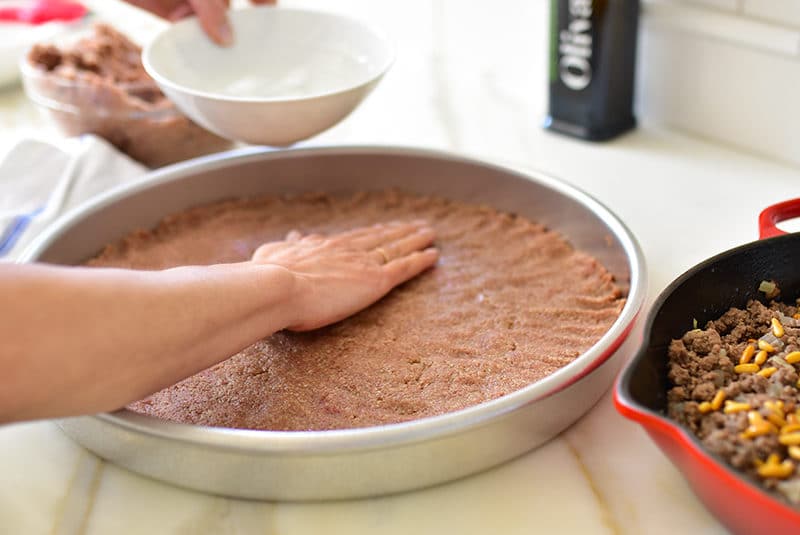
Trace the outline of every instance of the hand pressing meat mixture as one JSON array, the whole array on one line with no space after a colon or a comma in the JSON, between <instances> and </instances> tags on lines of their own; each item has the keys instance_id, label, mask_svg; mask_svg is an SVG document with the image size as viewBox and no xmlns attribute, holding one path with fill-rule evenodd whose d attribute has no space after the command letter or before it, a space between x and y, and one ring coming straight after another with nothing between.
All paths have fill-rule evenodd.
<instances>
[{"instance_id":1,"label":"hand pressing meat mixture","mask_svg":"<svg viewBox=\"0 0 800 535\"><path fill-rule=\"evenodd\" d=\"M328 238L315 234L303 237L297 232L290 233L286 241L265 244L256 250L252 259L253 263L282 266L291 272L295 289L292 310L295 315L287 327L296 331L312 330L342 320L377 300L399 283L407 280L431 265L436 260L437 252L427 247L432 244L435 235L433 229L419 221L413 224L399 223L361 228Z\"/></svg>"},{"instance_id":2,"label":"hand pressing meat mixture","mask_svg":"<svg viewBox=\"0 0 800 535\"><path fill-rule=\"evenodd\" d=\"M389 189L385 190L331 193L311 192L221 200L166 215L152 228L129 233L108 244L85 264L91 267L156 270L185 265L209 265L249 260L262 243L284 237L298 227L308 234L330 235L384 221L422 219L435 228L442 266L404 285L373 306L330 327L307 333L282 332L259 340L224 361L125 407L129 410L160 419L194 425L277 431L316 431L389 425L453 412L504 396L538 381L568 365L594 345L613 324L625 304L625 292L597 260L575 248L562 235L522 216L501 212L489 206ZM378 259L397 257L397 247L375 249ZM428 239L427 230L405 239L412 245ZM308 299L308 306L318 306L327 299ZM318 246L313 236L305 238L308 247ZM283 255L270 246L260 252Z\"/></svg>"},{"instance_id":3,"label":"hand pressing meat mixture","mask_svg":"<svg viewBox=\"0 0 800 535\"><path fill-rule=\"evenodd\" d=\"M175 21L190 15L196 14L205 32L217 43L224 46L232 44L233 40L232 31L226 16L226 12L230 4L229 0L125 0L130 4L140 7L168 20ZM277 0L250 0L254 4L275 4Z\"/></svg>"},{"instance_id":4,"label":"hand pressing meat mixture","mask_svg":"<svg viewBox=\"0 0 800 535\"><path fill-rule=\"evenodd\" d=\"M283 329L308 330L334 323L374 303L399 284L414 277L437 262L438 250L431 247L435 232L423 222L380 224L328 236L290 234L286 240L264 244L245 262L207 266L188 266L155 271L34 265L0 265L0 290L4 305L0 311L0 370L0 422L84 414L117 409L215 364L261 338Z\"/></svg>"}]
</instances>

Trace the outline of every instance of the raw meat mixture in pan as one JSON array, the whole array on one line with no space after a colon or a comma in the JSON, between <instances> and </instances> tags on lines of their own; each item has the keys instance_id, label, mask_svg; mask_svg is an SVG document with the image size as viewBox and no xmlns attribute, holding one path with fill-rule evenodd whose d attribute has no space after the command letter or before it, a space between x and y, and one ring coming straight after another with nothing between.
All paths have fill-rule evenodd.
<instances>
[{"instance_id":1,"label":"raw meat mixture in pan","mask_svg":"<svg viewBox=\"0 0 800 535\"><path fill-rule=\"evenodd\" d=\"M338 324L308 333L281 332L261 340L227 360L132 405L129 409L169 420L213 426L275 430L325 430L390 424L450 412L503 396L551 374L591 347L610 327L624 306L624 295L609 272L592 257L573 248L563 237L529 220L482 206L390 191L334 196L324 194L234 200L197 207L164 219L154 230L136 232L108 247L89 265L157 269L181 265L245 261L262 242L283 238L290 231L331 233L379 222L425 218L436 228L441 256L438 266L400 287L372 307Z\"/></svg>"}]
</instances>

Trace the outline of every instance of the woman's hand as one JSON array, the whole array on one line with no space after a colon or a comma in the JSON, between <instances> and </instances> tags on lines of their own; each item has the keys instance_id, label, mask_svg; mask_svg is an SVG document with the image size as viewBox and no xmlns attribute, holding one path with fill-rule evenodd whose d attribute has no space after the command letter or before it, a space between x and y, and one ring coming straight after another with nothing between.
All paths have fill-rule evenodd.
<instances>
[{"instance_id":1,"label":"woman's hand","mask_svg":"<svg viewBox=\"0 0 800 535\"><path fill-rule=\"evenodd\" d=\"M0 423L26 419L67 416L113 410L148 395L215 364L260 339L282 329L309 330L336 322L374 303L393 288L434 264L439 252L429 247L435 237L432 229L421 222L377 225L328 236L291 234L285 241L269 243L258 248L250 261L208 266L186 266L158 271L138 271L126 269L0 264L0 292L4 304L0 308Z\"/></svg>"},{"instance_id":2,"label":"woman's hand","mask_svg":"<svg viewBox=\"0 0 800 535\"><path fill-rule=\"evenodd\" d=\"M294 285L290 307L292 314L287 327L292 330L310 330L339 321L377 301L397 285L410 279L434 264L438 257L438 250L429 247L435 238L434 230L421 221L409 223L390 223L361 228L328 237L317 235L302 236L296 232L291 232L285 241L268 243L258 248L251 259L255 264L281 266L293 275Z\"/></svg>"},{"instance_id":3,"label":"woman's hand","mask_svg":"<svg viewBox=\"0 0 800 535\"><path fill-rule=\"evenodd\" d=\"M233 34L226 13L229 6L229 0L125 0L129 3L153 13L170 21L175 21L196 13L202 27L212 40L220 45L227 46L233 43ZM277 0L250 0L255 4L275 4Z\"/></svg>"}]
</instances>

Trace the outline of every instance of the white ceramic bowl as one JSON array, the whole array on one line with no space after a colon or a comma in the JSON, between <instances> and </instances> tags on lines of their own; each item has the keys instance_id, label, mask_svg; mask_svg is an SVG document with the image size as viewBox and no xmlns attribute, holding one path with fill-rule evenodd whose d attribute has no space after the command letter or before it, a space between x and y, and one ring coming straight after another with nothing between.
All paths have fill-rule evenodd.
<instances>
[{"instance_id":1,"label":"white ceramic bowl","mask_svg":"<svg viewBox=\"0 0 800 535\"><path fill-rule=\"evenodd\" d=\"M393 47L381 33L359 21L331 13L279 7L254 7L230 12L235 42L231 47L220 47L212 43L195 20L185 20L166 29L145 47L143 54L144 66L163 91L182 111L199 124L222 136L252 144L283 146L308 138L333 126L353 111L378 82L394 59Z\"/></svg>"}]
</instances>

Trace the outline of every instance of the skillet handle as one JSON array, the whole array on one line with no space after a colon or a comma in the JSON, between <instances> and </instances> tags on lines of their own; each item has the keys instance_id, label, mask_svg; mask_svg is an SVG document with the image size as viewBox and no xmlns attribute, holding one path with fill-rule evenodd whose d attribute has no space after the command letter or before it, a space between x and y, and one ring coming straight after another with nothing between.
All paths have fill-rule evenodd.
<instances>
[{"instance_id":1,"label":"skillet handle","mask_svg":"<svg viewBox=\"0 0 800 535\"><path fill-rule=\"evenodd\" d=\"M786 234L786 232L777 228L776 224L781 221L790 219L800 217L800 197L769 206L760 213L758 222L759 230L759 238L763 239Z\"/></svg>"}]
</instances>

